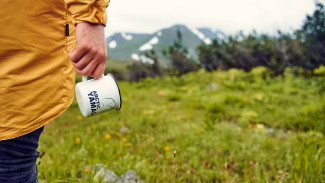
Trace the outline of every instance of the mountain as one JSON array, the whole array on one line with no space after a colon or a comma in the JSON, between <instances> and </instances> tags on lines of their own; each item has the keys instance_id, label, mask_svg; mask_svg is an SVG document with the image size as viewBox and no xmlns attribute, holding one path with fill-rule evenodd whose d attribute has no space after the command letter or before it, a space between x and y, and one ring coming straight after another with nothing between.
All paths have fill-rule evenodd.
<instances>
[{"instance_id":1,"label":"mountain","mask_svg":"<svg viewBox=\"0 0 325 183\"><path fill-rule=\"evenodd\" d=\"M177 34L178 30L181 33L183 46L187 48L189 55L197 59L197 54L196 49L202 42L206 44L211 44L213 39L221 40L228 36L220 30L214 31L208 28L203 28L191 29L184 25L174 25L174 26L162 29L150 34L123 33L116 33L111 36L106 38L107 39L108 55L108 59L112 60L121 61L128 61L130 60L147 62L151 63L152 61L144 56L144 53L149 51L154 50L158 56L162 66L167 66L170 62L162 53L163 50L167 50L169 46L173 45L177 38Z\"/></svg>"}]
</instances>

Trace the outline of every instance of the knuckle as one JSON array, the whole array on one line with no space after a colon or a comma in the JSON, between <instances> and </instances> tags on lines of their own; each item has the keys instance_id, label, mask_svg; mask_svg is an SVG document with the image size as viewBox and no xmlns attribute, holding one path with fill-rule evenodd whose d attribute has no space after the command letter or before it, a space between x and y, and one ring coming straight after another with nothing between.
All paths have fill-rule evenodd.
<instances>
[{"instance_id":1,"label":"knuckle","mask_svg":"<svg viewBox=\"0 0 325 183\"><path fill-rule=\"evenodd\" d=\"M106 61L107 56L106 52L99 52L98 55L98 62L101 62Z\"/></svg>"},{"instance_id":2,"label":"knuckle","mask_svg":"<svg viewBox=\"0 0 325 183\"><path fill-rule=\"evenodd\" d=\"M100 59L103 57L103 53L101 52L97 52L97 56L99 60Z\"/></svg>"},{"instance_id":3,"label":"knuckle","mask_svg":"<svg viewBox=\"0 0 325 183\"><path fill-rule=\"evenodd\" d=\"M89 52L90 52L94 54L98 54L98 49L95 48L97 47L91 47L89 48Z\"/></svg>"},{"instance_id":4,"label":"knuckle","mask_svg":"<svg viewBox=\"0 0 325 183\"><path fill-rule=\"evenodd\" d=\"M82 44L80 48L82 51L87 51L91 50L91 47L87 44Z\"/></svg>"},{"instance_id":5,"label":"knuckle","mask_svg":"<svg viewBox=\"0 0 325 183\"><path fill-rule=\"evenodd\" d=\"M106 51L102 52L102 56L101 54L103 60L107 61L106 60L107 56L107 52Z\"/></svg>"}]
</instances>

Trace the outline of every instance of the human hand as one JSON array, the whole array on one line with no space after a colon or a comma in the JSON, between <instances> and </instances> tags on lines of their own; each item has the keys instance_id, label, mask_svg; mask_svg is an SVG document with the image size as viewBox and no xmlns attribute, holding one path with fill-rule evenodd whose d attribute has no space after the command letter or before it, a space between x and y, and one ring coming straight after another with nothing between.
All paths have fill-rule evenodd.
<instances>
[{"instance_id":1,"label":"human hand","mask_svg":"<svg viewBox=\"0 0 325 183\"><path fill-rule=\"evenodd\" d=\"M100 24L92 24L87 22L83 22L76 25L76 47L72 49L69 54L69 57L71 60L76 72L84 76L90 76L96 78L100 78L104 72L107 56L107 48L104 31L104 26Z\"/></svg>"}]
</instances>

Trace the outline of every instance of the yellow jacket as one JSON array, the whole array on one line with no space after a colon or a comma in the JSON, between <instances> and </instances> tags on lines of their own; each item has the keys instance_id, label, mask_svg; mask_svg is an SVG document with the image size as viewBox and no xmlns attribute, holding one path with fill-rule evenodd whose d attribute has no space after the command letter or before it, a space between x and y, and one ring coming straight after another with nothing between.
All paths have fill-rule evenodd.
<instances>
[{"instance_id":1,"label":"yellow jacket","mask_svg":"<svg viewBox=\"0 0 325 183\"><path fill-rule=\"evenodd\" d=\"M106 25L106 8L110 0L43 0L39 1L33 0L0 0L0 140L4 140L14 138L29 133L43 126L58 116L69 107L73 99L75 74L72 64L68 57L69 50L75 46L74 25L83 22L90 22Z\"/></svg>"}]
</instances>

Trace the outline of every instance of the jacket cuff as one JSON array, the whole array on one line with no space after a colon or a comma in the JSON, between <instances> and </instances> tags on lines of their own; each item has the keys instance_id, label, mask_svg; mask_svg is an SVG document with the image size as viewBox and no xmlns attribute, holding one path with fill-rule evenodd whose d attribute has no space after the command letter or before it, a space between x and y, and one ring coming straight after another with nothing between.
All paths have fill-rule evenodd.
<instances>
[{"instance_id":1,"label":"jacket cuff","mask_svg":"<svg viewBox=\"0 0 325 183\"><path fill-rule=\"evenodd\" d=\"M88 22L97 24L101 24L106 27L107 15L106 10L107 6L108 8L109 0L97 0L96 2L90 3L85 2L85 3L80 2L75 4L71 4L69 8L73 18L73 21L74 25L75 25L82 22Z\"/></svg>"}]
</instances>

